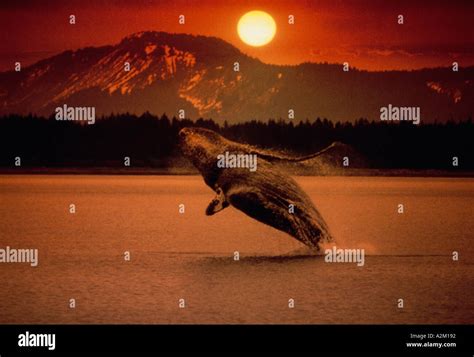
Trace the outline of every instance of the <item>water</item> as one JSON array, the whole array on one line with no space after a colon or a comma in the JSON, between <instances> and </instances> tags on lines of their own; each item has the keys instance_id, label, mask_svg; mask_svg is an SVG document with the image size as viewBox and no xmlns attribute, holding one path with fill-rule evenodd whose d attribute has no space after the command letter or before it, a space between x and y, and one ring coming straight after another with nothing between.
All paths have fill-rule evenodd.
<instances>
[{"instance_id":1,"label":"water","mask_svg":"<svg viewBox=\"0 0 474 357\"><path fill-rule=\"evenodd\" d=\"M302 177L296 178L325 218L340 248L362 248L366 250L365 265L324 263L324 257L307 255L298 242L287 235L255 221L231 207L211 217L204 216L205 208L214 195L198 176L0 176L0 248L39 248L39 265L35 269L25 264L0 264L0 323L474 323L474 269L473 218L474 179L358 177ZM178 309L179 298L185 298L186 309ZM452 251L459 251L459 262L452 261ZM397 214L397 206L404 203L405 214ZM233 261L233 251L240 251L240 261ZM125 250L131 252L131 262L123 259ZM70 203L76 204L76 214L69 214ZM69 309L70 298L76 299L76 309ZM398 298L404 299L404 309L397 309ZM295 299L295 308L288 309L288 299ZM178 206L185 203L185 214L179 214Z\"/></svg>"}]
</instances>

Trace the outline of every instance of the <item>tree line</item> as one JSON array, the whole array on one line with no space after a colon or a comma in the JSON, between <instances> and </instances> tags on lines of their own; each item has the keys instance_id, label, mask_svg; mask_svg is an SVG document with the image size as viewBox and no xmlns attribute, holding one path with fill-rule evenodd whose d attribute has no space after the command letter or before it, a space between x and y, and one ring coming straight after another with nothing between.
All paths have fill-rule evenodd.
<instances>
[{"instance_id":1,"label":"tree line","mask_svg":"<svg viewBox=\"0 0 474 357\"><path fill-rule=\"evenodd\" d=\"M33 116L12 115L0 117L0 166L5 167L13 166L14 157L22 157L22 166L36 167L123 166L123 158L127 156L133 159L134 164L146 167L170 167L181 155L178 145L178 132L184 127L203 127L213 130L230 139L266 148L271 148L297 155L305 155L318 151L336 140L350 145L368 160L370 167L384 169L455 169L470 170L474 169L472 154L474 150L474 125L471 117L463 121L414 125L410 122L377 122L360 119L354 122L335 122L320 118L297 122L271 119L265 122L255 120L234 124L219 124L211 119L201 119L197 120L170 118L165 114L158 117L147 112L139 116L131 114L111 114L97 119L94 125L83 124ZM458 158L459 167L452 167L453 156Z\"/></svg>"}]
</instances>

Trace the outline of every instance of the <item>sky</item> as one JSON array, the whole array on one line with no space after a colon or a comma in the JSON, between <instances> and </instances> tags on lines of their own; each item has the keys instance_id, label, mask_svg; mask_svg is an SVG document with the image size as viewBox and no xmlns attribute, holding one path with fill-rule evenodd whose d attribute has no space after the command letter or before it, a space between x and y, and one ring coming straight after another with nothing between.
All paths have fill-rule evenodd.
<instances>
[{"instance_id":1,"label":"sky","mask_svg":"<svg viewBox=\"0 0 474 357\"><path fill-rule=\"evenodd\" d=\"M0 71L13 70L14 62L19 61L26 65L69 49L115 44L131 33L148 30L196 34L219 37L235 46L248 55L258 58L266 63L295 65L304 62L323 62L338 63L349 62L350 66L368 70L416 69L426 67L449 66L456 60L460 66L474 65L474 32L472 28L474 9L474 1L434 0L324 0L320 1L288 0L220 1L202 0L198 1L180 0L167 1L153 0L68 0L18 1L2 0L0 7ZM261 10L270 14L276 21L277 32L272 42L262 47L251 47L239 39L237 32L237 24L240 17L250 10ZM76 17L76 25L70 25L68 17L73 13ZM178 23L178 15L185 15L185 25ZM295 24L288 24L288 15L294 15ZM397 24L399 14L404 16L404 25Z\"/></svg>"}]
</instances>

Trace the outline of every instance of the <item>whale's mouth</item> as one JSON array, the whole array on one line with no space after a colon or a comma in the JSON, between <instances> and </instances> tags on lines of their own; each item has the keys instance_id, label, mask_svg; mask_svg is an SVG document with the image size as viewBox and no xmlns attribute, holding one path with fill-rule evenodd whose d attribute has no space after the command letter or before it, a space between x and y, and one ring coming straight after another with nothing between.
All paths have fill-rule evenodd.
<instances>
[{"instance_id":1,"label":"whale's mouth","mask_svg":"<svg viewBox=\"0 0 474 357\"><path fill-rule=\"evenodd\" d=\"M187 154L191 155L193 150L197 148L199 146L199 142L202 141L202 136L198 133L192 128L186 128L188 127L181 129L178 134L179 145L182 150L183 150L185 154Z\"/></svg>"},{"instance_id":2,"label":"whale's mouth","mask_svg":"<svg viewBox=\"0 0 474 357\"><path fill-rule=\"evenodd\" d=\"M192 149L193 145L191 145L190 140L190 134L193 132L188 128L184 128L179 131L178 136L178 141L179 147L185 156L190 157L190 159L193 155L192 154Z\"/></svg>"},{"instance_id":3,"label":"whale's mouth","mask_svg":"<svg viewBox=\"0 0 474 357\"><path fill-rule=\"evenodd\" d=\"M178 136L179 146L181 147L186 144L188 136L189 136L190 131L188 128L184 128L179 131Z\"/></svg>"},{"instance_id":4,"label":"whale's mouth","mask_svg":"<svg viewBox=\"0 0 474 357\"><path fill-rule=\"evenodd\" d=\"M179 146L184 154L189 157L207 161L212 158L215 159L216 151L220 151L218 147L219 138L215 136L216 134L207 129L199 128L191 128L187 127L180 130L178 134Z\"/></svg>"},{"instance_id":5,"label":"whale's mouth","mask_svg":"<svg viewBox=\"0 0 474 357\"><path fill-rule=\"evenodd\" d=\"M215 163L215 157L212 153L213 146L207 137L194 128L183 128L178 132L179 147L184 156L189 159L194 166L205 176L210 169L211 170Z\"/></svg>"},{"instance_id":6,"label":"whale's mouth","mask_svg":"<svg viewBox=\"0 0 474 357\"><path fill-rule=\"evenodd\" d=\"M180 130L178 134L179 138L180 139L184 139L188 136L191 131L190 129L185 127Z\"/></svg>"}]
</instances>

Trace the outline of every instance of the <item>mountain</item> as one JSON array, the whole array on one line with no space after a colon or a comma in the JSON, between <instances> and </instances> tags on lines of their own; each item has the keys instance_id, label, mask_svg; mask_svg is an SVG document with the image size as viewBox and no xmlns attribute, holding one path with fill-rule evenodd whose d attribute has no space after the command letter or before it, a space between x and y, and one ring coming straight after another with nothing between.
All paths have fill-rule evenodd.
<instances>
[{"instance_id":1,"label":"mountain","mask_svg":"<svg viewBox=\"0 0 474 357\"><path fill-rule=\"evenodd\" d=\"M127 112L138 114L148 111L157 114L178 115L178 110L184 109L186 117L193 118L203 117L233 123L252 119L287 118L289 109L294 110L296 120L320 117L326 117L332 120L353 121L361 117L377 120L380 116L380 108L386 106L420 106L422 122L444 121L450 119L465 119L474 113L474 67L460 67L459 72L454 72L449 68L441 68L404 71L367 72L353 68L344 73L342 65L306 63L294 66L280 66L263 63L244 54L219 38L160 32L141 32L128 36L114 46L92 47L62 53L40 61L18 72L11 71L0 73L0 115L14 113L23 114L32 113L49 116L57 106L95 106L97 115ZM125 62L130 62L130 71L125 70ZM236 61L239 65L239 71L233 71Z\"/></svg>"}]
</instances>

